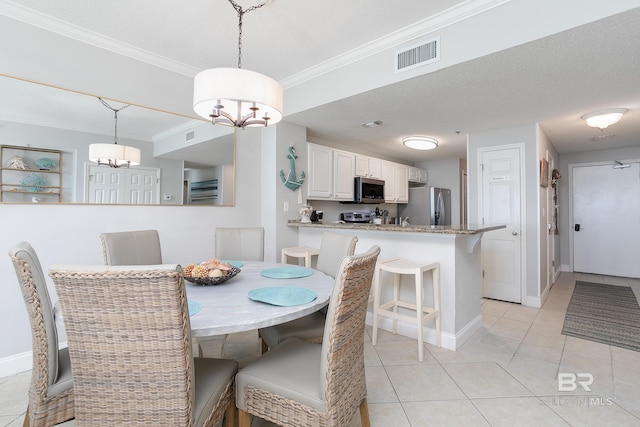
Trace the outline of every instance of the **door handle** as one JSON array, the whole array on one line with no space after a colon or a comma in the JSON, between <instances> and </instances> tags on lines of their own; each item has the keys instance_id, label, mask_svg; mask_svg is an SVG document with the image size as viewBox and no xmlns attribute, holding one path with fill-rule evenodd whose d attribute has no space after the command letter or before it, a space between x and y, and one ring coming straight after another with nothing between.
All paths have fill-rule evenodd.
<instances>
[{"instance_id":1,"label":"door handle","mask_svg":"<svg viewBox=\"0 0 640 427\"><path fill-rule=\"evenodd\" d=\"M513 236L517 236L518 234L518 232L517 231L513 231L512 234Z\"/></svg>"},{"instance_id":2,"label":"door handle","mask_svg":"<svg viewBox=\"0 0 640 427\"><path fill-rule=\"evenodd\" d=\"M575 224L574 227L574 231L579 232L580 230L580 224Z\"/></svg>"}]
</instances>

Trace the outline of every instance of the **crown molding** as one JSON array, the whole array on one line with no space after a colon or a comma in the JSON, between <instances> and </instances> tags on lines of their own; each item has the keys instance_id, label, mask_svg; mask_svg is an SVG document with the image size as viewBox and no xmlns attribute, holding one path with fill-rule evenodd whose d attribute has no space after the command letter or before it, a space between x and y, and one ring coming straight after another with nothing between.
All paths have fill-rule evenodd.
<instances>
[{"instance_id":1,"label":"crown molding","mask_svg":"<svg viewBox=\"0 0 640 427\"><path fill-rule=\"evenodd\" d=\"M280 82L285 89L298 85L366 58L385 50L400 46L404 44L507 3L513 0L468 0L455 6L400 30L391 33L281 80ZM8 0L0 1L0 14L69 38L88 44L170 71L190 77L195 76L200 70L193 67L127 44L30 9Z\"/></svg>"},{"instance_id":2,"label":"crown molding","mask_svg":"<svg viewBox=\"0 0 640 427\"><path fill-rule=\"evenodd\" d=\"M13 2L6 0L0 3L0 14L25 23L69 38L80 42L88 44L170 71L187 76L192 77L201 70L185 64L127 44L92 31L41 13Z\"/></svg>"},{"instance_id":3,"label":"crown molding","mask_svg":"<svg viewBox=\"0 0 640 427\"><path fill-rule=\"evenodd\" d=\"M396 48L449 26L465 20L512 1L513 0L469 0L445 10L437 14L417 22L402 29L391 33L307 69L279 81L285 89L295 86L359 61L388 49Z\"/></svg>"}]
</instances>

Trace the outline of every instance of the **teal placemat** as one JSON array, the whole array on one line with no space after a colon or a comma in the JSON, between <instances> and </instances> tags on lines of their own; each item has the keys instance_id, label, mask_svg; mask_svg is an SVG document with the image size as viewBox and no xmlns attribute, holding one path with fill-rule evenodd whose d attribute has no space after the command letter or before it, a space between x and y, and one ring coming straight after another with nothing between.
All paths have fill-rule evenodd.
<instances>
[{"instance_id":1,"label":"teal placemat","mask_svg":"<svg viewBox=\"0 0 640 427\"><path fill-rule=\"evenodd\" d=\"M192 316L198 313L202 309L202 305L198 302L194 300L188 300L188 307L189 315Z\"/></svg>"},{"instance_id":2,"label":"teal placemat","mask_svg":"<svg viewBox=\"0 0 640 427\"><path fill-rule=\"evenodd\" d=\"M254 289L249 291L248 296L251 300L257 301L279 306L293 306L306 304L316 299L317 295L315 292L308 289L299 287L288 286L286 287L269 287Z\"/></svg>"},{"instance_id":3,"label":"teal placemat","mask_svg":"<svg viewBox=\"0 0 640 427\"><path fill-rule=\"evenodd\" d=\"M308 268L302 267L277 267L264 270L261 273L262 276L270 278L282 279L291 278L298 278L310 276L313 272L313 270Z\"/></svg>"}]
</instances>

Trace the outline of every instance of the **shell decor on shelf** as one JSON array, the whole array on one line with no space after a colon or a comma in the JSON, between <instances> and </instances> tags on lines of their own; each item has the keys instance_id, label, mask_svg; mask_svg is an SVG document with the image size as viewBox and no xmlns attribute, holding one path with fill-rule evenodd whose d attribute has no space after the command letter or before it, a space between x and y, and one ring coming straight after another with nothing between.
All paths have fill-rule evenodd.
<instances>
[{"instance_id":1,"label":"shell decor on shelf","mask_svg":"<svg viewBox=\"0 0 640 427\"><path fill-rule=\"evenodd\" d=\"M23 169L28 169L28 168L22 157L18 156L13 156L9 161L9 168L18 169L25 170Z\"/></svg>"},{"instance_id":2,"label":"shell decor on shelf","mask_svg":"<svg viewBox=\"0 0 640 427\"><path fill-rule=\"evenodd\" d=\"M40 158L35 161L36 167L37 165L39 169L44 170L49 170L55 167L56 167L56 163L54 160L47 158Z\"/></svg>"},{"instance_id":3,"label":"shell decor on shelf","mask_svg":"<svg viewBox=\"0 0 640 427\"><path fill-rule=\"evenodd\" d=\"M33 192L42 192L47 186L47 182L46 178L34 173L32 173L21 179L20 182L21 185L25 190Z\"/></svg>"}]
</instances>

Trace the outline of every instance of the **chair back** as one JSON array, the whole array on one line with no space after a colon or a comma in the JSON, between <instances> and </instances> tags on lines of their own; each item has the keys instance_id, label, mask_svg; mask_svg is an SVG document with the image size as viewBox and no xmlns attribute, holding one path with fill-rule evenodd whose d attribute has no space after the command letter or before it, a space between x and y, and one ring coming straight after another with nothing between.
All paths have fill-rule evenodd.
<instances>
[{"instance_id":1,"label":"chair back","mask_svg":"<svg viewBox=\"0 0 640 427\"><path fill-rule=\"evenodd\" d=\"M215 255L217 259L245 261L264 261L264 227L247 227L241 228L217 227L215 231Z\"/></svg>"},{"instance_id":2,"label":"chair back","mask_svg":"<svg viewBox=\"0 0 640 427\"><path fill-rule=\"evenodd\" d=\"M8 251L15 269L17 278L24 300L32 331L32 366L29 405L28 415L33 426L58 424L74 417L73 394L73 382L67 349L58 350L58 338L53 308L40 262L36 253L32 246L26 242L19 242Z\"/></svg>"},{"instance_id":3,"label":"chair back","mask_svg":"<svg viewBox=\"0 0 640 427\"><path fill-rule=\"evenodd\" d=\"M322 346L321 371L322 391L329 411L340 413L354 413L367 395L364 366L364 342L365 320L370 290L380 248L375 244L367 252L352 256L344 257L337 273L333 292L329 302Z\"/></svg>"},{"instance_id":4,"label":"chair back","mask_svg":"<svg viewBox=\"0 0 640 427\"><path fill-rule=\"evenodd\" d=\"M140 230L138 231L133 231L106 233L100 235L103 249L103 253L105 265L157 265L162 264L161 246L157 230Z\"/></svg>"},{"instance_id":5,"label":"chair back","mask_svg":"<svg viewBox=\"0 0 640 427\"><path fill-rule=\"evenodd\" d=\"M97 266L53 266L49 273L55 284L64 318L74 376L76 419L79 425L95 426L114 425L131 425L133 420L140 425L167 426L188 426L193 424L194 392L194 371L190 340L190 324L181 268L175 265L155 266L144 268Z\"/></svg>"},{"instance_id":6,"label":"chair back","mask_svg":"<svg viewBox=\"0 0 640 427\"><path fill-rule=\"evenodd\" d=\"M325 232L323 235L317 259L316 268L328 275L335 278L343 257L350 256L354 254L357 241L357 237L330 232Z\"/></svg>"}]
</instances>

